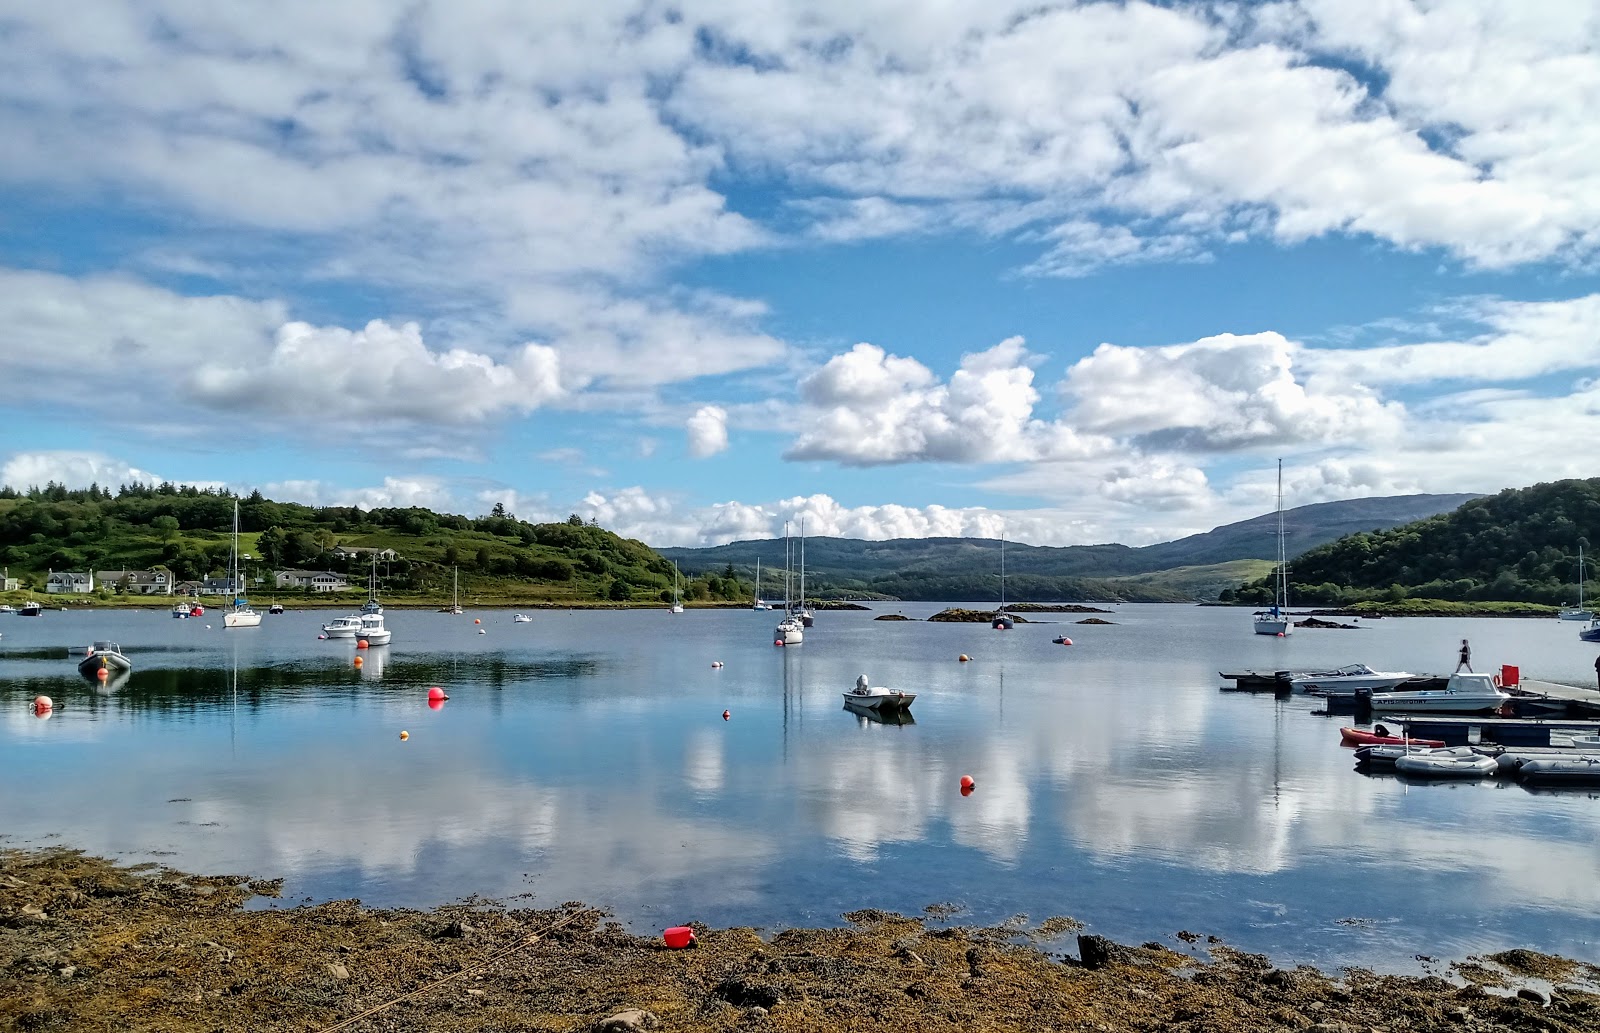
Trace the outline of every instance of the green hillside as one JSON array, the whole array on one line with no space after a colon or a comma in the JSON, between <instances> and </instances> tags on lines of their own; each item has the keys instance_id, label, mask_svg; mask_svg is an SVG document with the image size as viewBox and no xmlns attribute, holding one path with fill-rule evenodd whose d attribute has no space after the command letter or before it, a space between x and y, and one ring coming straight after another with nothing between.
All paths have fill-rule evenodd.
<instances>
[{"instance_id":1,"label":"green hillside","mask_svg":"<svg viewBox=\"0 0 1600 1033\"><path fill-rule=\"evenodd\" d=\"M648 547L573 517L558 523L529 523L500 512L477 519L414 508L313 507L271 501L255 493L240 499L241 552L250 554L246 575L257 594L286 595L303 590L273 590L270 571L285 567L345 573L363 595L370 561L335 555L335 546L394 549L399 557L378 565L379 588L386 598L449 602L457 570L463 599L646 602L671 598L673 564ZM164 568L177 582L222 575L226 566L235 496L230 493L169 485L126 485L115 493L96 487L75 492L54 484L24 493L0 488L0 561L30 592L42 591L46 572ZM751 586L716 570L685 581L682 594L688 601L748 600Z\"/></svg>"},{"instance_id":2,"label":"green hillside","mask_svg":"<svg viewBox=\"0 0 1600 1033\"><path fill-rule=\"evenodd\" d=\"M1563 605L1577 601L1578 547L1600 541L1600 478L1549 482L1477 499L1452 512L1388 529L1350 535L1301 555L1289 565L1292 602L1345 604L1368 600L1399 601L1410 597L1462 601L1494 600ZM1244 586L1235 598L1255 604L1271 600L1270 578L1262 578ZM1595 598L1600 585L1590 576L1583 591L1587 600Z\"/></svg>"}]
</instances>

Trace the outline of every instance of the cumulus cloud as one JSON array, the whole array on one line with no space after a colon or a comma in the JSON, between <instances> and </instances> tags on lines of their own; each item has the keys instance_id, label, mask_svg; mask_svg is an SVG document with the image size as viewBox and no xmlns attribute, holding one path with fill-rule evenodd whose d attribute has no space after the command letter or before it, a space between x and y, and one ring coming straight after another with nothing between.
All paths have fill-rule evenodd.
<instances>
[{"instance_id":1,"label":"cumulus cloud","mask_svg":"<svg viewBox=\"0 0 1600 1033\"><path fill-rule=\"evenodd\" d=\"M685 422L690 455L699 458L708 457L728 449L727 411L717 406L702 406Z\"/></svg>"},{"instance_id":2,"label":"cumulus cloud","mask_svg":"<svg viewBox=\"0 0 1600 1033\"><path fill-rule=\"evenodd\" d=\"M52 481L77 490L95 484L115 490L119 485L133 482L158 483L164 480L159 475L98 452L88 451L52 450L48 451L13 453L0 467L0 485L22 490L35 486L42 487Z\"/></svg>"},{"instance_id":3,"label":"cumulus cloud","mask_svg":"<svg viewBox=\"0 0 1600 1033\"><path fill-rule=\"evenodd\" d=\"M295 502L311 506L357 506L364 509L385 508L423 507L445 512L455 512L461 509L449 485L440 478L420 477L385 477L380 486L350 487L329 484L318 480L289 480L270 483L259 487L264 495L275 500Z\"/></svg>"},{"instance_id":4,"label":"cumulus cloud","mask_svg":"<svg viewBox=\"0 0 1600 1033\"><path fill-rule=\"evenodd\" d=\"M1040 397L1033 385L1034 373L1020 337L1012 337L984 351L964 355L959 369L942 384L919 360L891 355L875 345L863 343L833 358L800 382L799 395L807 410L802 421L806 427L785 453L785 458L796 460L829 460L859 466L925 461L969 463L1022 461L1087 455L1104 446L1104 442L1078 435L1073 429L1033 418L1033 407Z\"/></svg>"}]
</instances>

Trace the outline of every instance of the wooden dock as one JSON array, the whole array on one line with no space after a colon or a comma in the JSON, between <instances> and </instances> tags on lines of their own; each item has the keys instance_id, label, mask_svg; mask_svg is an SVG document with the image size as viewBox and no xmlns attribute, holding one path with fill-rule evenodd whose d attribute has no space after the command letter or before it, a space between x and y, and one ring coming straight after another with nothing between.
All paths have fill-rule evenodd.
<instances>
[{"instance_id":1,"label":"wooden dock","mask_svg":"<svg viewBox=\"0 0 1600 1033\"><path fill-rule=\"evenodd\" d=\"M1534 679L1523 679L1517 687L1520 693L1568 701L1577 710L1594 713L1600 716L1600 690Z\"/></svg>"}]
</instances>

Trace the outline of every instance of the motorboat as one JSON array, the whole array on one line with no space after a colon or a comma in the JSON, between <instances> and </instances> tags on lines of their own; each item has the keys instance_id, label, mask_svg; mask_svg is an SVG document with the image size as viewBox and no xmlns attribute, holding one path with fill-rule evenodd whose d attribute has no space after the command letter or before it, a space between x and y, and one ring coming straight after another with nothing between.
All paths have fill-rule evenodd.
<instances>
[{"instance_id":1,"label":"motorboat","mask_svg":"<svg viewBox=\"0 0 1600 1033\"><path fill-rule=\"evenodd\" d=\"M513 623L529 623L533 621L532 616L520 613L516 613L513 618Z\"/></svg>"},{"instance_id":2,"label":"motorboat","mask_svg":"<svg viewBox=\"0 0 1600 1033\"><path fill-rule=\"evenodd\" d=\"M1453 752L1431 751L1404 755L1395 760L1395 770L1400 774L1418 778L1440 779L1444 778L1471 779L1490 777L1497 773L1498 767L1495 758L1475 753L1468 755L1459 755Z\"/></svg>"},{"instance_id":3,"label":"motorboat","mask_svg":"<svg viewBox=\"0 0 1600 1033\"><path fill-rule=\"evenodd\" d=\"M1385 710L1397 710L1409 712L1444 712L1467 713L1498 710L1511 696L1495 684L1491 675L1485 673L1457 672L1451 676L1444 689L1407 692L1374 692L1370 698L1370 705L1374 711Z\"/></svg>"},{"instance_id":4,"label":"motorboat","mask_svg":"<svg viewBox=\"0 0 1600 1033\"><path fill-rule=\"evenodd\" d=\"M171 617L175 619L186 619L191 616L189 604L181 601L174 605L171 611Z\"/></svg>"},{"instance_id":5,"label":"motorboat","mask_svg":"<svg viewBox=\"0 0 1600 1033\"><path fill-rule=\"evenodd\" d=\"M337 618L322 626L323 633L329 638L354 638L361 629L361 615L350 615Z\"/></svg>"},{"instance_id":6,"label":"motorboat","mask_svg":"<svg viewBox=\"0 0 1600 1033\"><path fill-rule=\"evenodd\" d=\"M96 641L87 648L84 656L77 665L80 673L87 677L109 677L115 674L131 671L132 663L121 651L118 643L107 641ZM100 671L106 672L103 676Z\"/></svg>"},{"instance_id":7,"label":"motorboat","mask_svg":"<svg viewBox=\"0 0 1600 1033\"><path fill-rule=\"evenodd\" d=\"M780 621L776 627L774 634L775 644L787 646L802 643L804 635L804 625L798 617L790 616Z\"/></svg>"},{"instance_id":8,"label":"motorboat","mask_svg":"<svg viewBox=\"0 0 1600 1033\"><path fill-rule=\"evenodd\" d=\"M1591 622L1588 628L1579 631L1579 636L1581 640L1593 642L1600 642L1600 617Z\"/></svg>"},{"instance_id":9,"label":"motorboat","mask_svg":"<svg viewBox=\"0 0 1600 1033\"><path fill-rule=\"evenodd\" d=\"M1357 689L1366 689L1378 692L1391 689L1420 676L1407 672L1390 672L1376 671L1364 664L1357 663L1345 666L1331 672L1293 676L1290 683L1292 692L1316 694L1329 691L1346 692Z\"/></svg>"},{"instance_id":10,"label":"motorboat","mask_svg":"<svg viewBox=\"0 0 1600 1033\"><path fill-rule=\"evenodd\" d=\"M274 602L270 606L268 611L270 615L280 615L285 612L285 608L282 604Z\"/></svg>"},{"instance_id":11,"label":"motorboat","mask_svg":"<svg viewBox=\"0 0 1600 1033\"><path fill-rule=\"evenodd\" d=\"M18 616L31 616L36 617L42 615L43 605L35 601L30 601L22 604L16 611Z\"/></svg>"},{"instance_id":12,"label":"motorboat","mask_svg":"<svg viewBox=\"0 0 1600 1033\"><path fill-rule=\"evenodd\" d=\"M1276 508L1277 522L1277 553L1274 574L1274 596L1270 609L1254 614L1253 628L1255 635L1284 636L1292 634L1293 624L1288 612L1288 590L1282 482L1282 459L1278 460Z\"/></svg>"},{"instance_id":13,"label":"motorboat","mask_svg":"<svg viewBox=\"0 0 1600 1033\"><path fill-rule=\"evenodd\" d=\"M0 614L15 614L16 608L8 604L0 604Z\"/></svg>"},{"instance_id":14,"label":"motorboat","mask_svg":"<svg viewBox=\"0 0 1600 1033\"><path fill-rule=\"evenodd\" d=\"M358 639L366 641L370 645L386 645L391 641L392 633L385 625L383 614L379 613L364 613L358 615L358 629L356 635Z\"/></svg>"},{"instance_id":15,"label":"motorboat","mask_svg":"<svg viewBox=\"0 0 1600 1033\"><path fill-rule=\"evenodd\" d=\"M916 694L879 686L871 686L866 675L859 676L855 685L852 689L842 694L845 702L850 705L880 712L906 710L916 698Z\"/></svg>"},{"instance_id":16,"label":"motorboat","mask_svg":"<svg viewBox=\"0 0 1600 1033\"><path fill-rule=\"evenodd\" d=\"M263 616L250 607L243 593L244 584L239 551L239 505L235 500L233 515L232 542L229 559L228 582L234 592L235 597L231 608L224 612L223 620L225 629L259 627Z\"/></svg>"}]
</instances>

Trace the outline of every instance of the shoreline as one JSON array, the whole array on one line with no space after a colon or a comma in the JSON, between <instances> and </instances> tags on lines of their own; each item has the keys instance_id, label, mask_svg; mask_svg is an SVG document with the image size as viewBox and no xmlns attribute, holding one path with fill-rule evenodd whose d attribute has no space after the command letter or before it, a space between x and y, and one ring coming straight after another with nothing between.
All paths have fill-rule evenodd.
<instances>
[{"instance_id":1,"label":"shoreline","mask_svg":"<svg viewBox=\"0 0 1600 1033\"><path fill-rule=\"evenodd\" d=\"M489 1031L576 1030L1079 1030L1103 1033L1161 1030L1311 1030L1321 1033L1495 1029L1567 1031L1600 1028L1600 966L1519 949L1455 961L1447 975L1396 976L1349 968L1336 978L1304 966L1286 970L1208 937L1180 930L1173 942L1126 946L1088 934L1067 917L986 927L945 926L939 907L920 919L870 910L847 913L842 928L788 929L765 937L749 929L695 926L696 946L679 951L625 931L604 912L573 902L554 909L522 909L474 899L429 910L368 908L355 899L303 906L245 909L252 899L276 897L283 883L236 875L196 876L149 864L127 866L62 848L0 850L0 949L9 978L0 1018L16 1029L306 1030Z\"/></svg>"}]
</instances>

